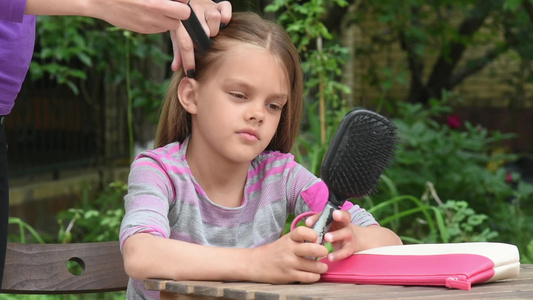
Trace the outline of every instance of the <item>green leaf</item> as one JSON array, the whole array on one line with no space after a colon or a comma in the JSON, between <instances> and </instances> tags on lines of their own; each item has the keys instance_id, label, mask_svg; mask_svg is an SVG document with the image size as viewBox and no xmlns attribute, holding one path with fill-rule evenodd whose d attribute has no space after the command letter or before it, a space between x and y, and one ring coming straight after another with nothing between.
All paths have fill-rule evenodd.
<instances>
[{"instance_id":1,"label":"green leaf","mask_svg":"<svg viewBox=\"0 0 533 300\"><path fill-rule=\"evenodd\" d=\"M509 10L511 11L515 10L520 6L522 5L523 0L505 0L503 7L505 10ZM527 0L525 0L525 1L529 1Z\"/></svg>"}]
</instances>

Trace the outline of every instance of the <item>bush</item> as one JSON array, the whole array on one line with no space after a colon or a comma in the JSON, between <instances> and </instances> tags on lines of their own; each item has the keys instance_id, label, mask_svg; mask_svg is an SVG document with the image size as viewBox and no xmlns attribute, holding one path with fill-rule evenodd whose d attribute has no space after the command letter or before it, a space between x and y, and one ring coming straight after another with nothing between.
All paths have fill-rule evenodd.
<instances>
[{"instance_id":1,"label":"bush","mask_svg":"<svg viewBox=\"0 0 533 300\"><path fill-rule=\"evenodd\" d=\"M520 174L506 170L505 164L516 160L518 155L502 151L502 142L515 137L515 134L503 134L499 132L490 132L481 126L459 121L454 115L444 123L443 113L451 114L452 110L447 104L450 94L446 94L442 101L432 100L429 107L424 107L420 104L411 104L403 103L398 105L398 112L393 120L397 127L400 140L394 165L386 172L387 177L382 180L377 194L362 204L371 210L375 203L379 204L388 203L399 195L410 195L419 202L418 207L425 206L427 211L432 213L422 217L418 214L405 215L413 208L413 201L397 201L392 205L387 205L376 212L378 219L393 217L395 221L390 224L396 232L412 241L443 241L456 242L490 240L497 240L517 245L520 249L524 259L531 259L531 253L527 250L531 240L527 235L533 228L532 208L530 204L533 198L533 186L521 180ZM435 223L435 231L430 228L431 222Z\"/></svg>"}]
</instances>

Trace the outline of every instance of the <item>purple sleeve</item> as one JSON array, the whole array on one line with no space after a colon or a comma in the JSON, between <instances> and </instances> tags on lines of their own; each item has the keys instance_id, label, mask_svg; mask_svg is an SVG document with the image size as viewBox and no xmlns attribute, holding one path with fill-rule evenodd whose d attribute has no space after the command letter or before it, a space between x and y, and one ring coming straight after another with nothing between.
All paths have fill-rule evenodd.
<instances>
[{"instance_id":1,"label":"purple sleeve","mask_svg":"<svg viewBox=\"0 0 533 300\"><path fill-rule=\"evenodd\" d=\"M0 20L21 23L23 19L25 12L26 4L26 0L0 0Z\"/></svg>"},{"instance_id":2,"label":"purple sleeve","mask_svg":"<svg viewBox=\"0 0 533 300\"><path fill-rule=\"evenodd\" d=\"M20 23L4 20L3 17L8 17L14 20L18 20L18 15L15 19L15 14L10 12L16 3L26 3L20 0L0 0L0 115L6 115L10 113L20 90L29 68L33 53L35 38L35 30L36 16L32 15L23 15ZM25 10L22 6L21 13Z\"/></svg>"}]
</instances>

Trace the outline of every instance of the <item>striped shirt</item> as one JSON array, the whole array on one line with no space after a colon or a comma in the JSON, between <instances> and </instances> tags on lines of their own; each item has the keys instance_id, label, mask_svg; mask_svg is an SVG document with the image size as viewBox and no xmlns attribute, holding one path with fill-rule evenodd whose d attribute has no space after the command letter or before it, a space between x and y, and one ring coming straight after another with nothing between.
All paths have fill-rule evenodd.
<instances>
[{"instance_id":1,"label":"striped shirt","mask_svg":"<svg viewBox=\"0 0 533 300\"><path fill-rule=\"evenodd\" d=\"M290 213L297 215L311 210L322 211L328 199L328 191L326 185L318 178L295 161L293 155L272 151L265 151L251 162L246 180L244 197L240 207L223 207L211 201L193 176L186 160L187 139L182 143L172 143L157 149L141 153L132 164L128 184L128 193L125 197L125 216L121 225L120 235L121 247L128 237L137 233L149 233L155 236L210 246L242 248L258 247L273 242L279 238L285 226L287 218ZM351 213L353 223L362 226L377 224L371 214L347 201L343 208ZM144 290L142 281L130 279L127 294L127 299L159 299L158 293Z\"/></svg>"}]
</instances>

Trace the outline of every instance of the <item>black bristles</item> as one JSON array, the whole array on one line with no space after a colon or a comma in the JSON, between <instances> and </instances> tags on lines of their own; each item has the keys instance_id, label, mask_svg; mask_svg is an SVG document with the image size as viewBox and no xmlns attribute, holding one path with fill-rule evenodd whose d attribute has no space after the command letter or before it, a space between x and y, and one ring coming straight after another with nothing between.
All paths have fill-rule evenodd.
<instances>
[{"instance_id":1,"label":"black bristles","mask_svg":"<svg viewBox=\"0 0 533 300\"><path fill-rule=\"evenodd\" d=\"M362 109L351 111L345 116L329 148L321 168L321 177L339 202L343 202L351 198L360 198L375 192L379 178L384 172L392 164L395 150L398 140L395 126L386 118L376 113Z\"/></svg>"}]
</instances>

